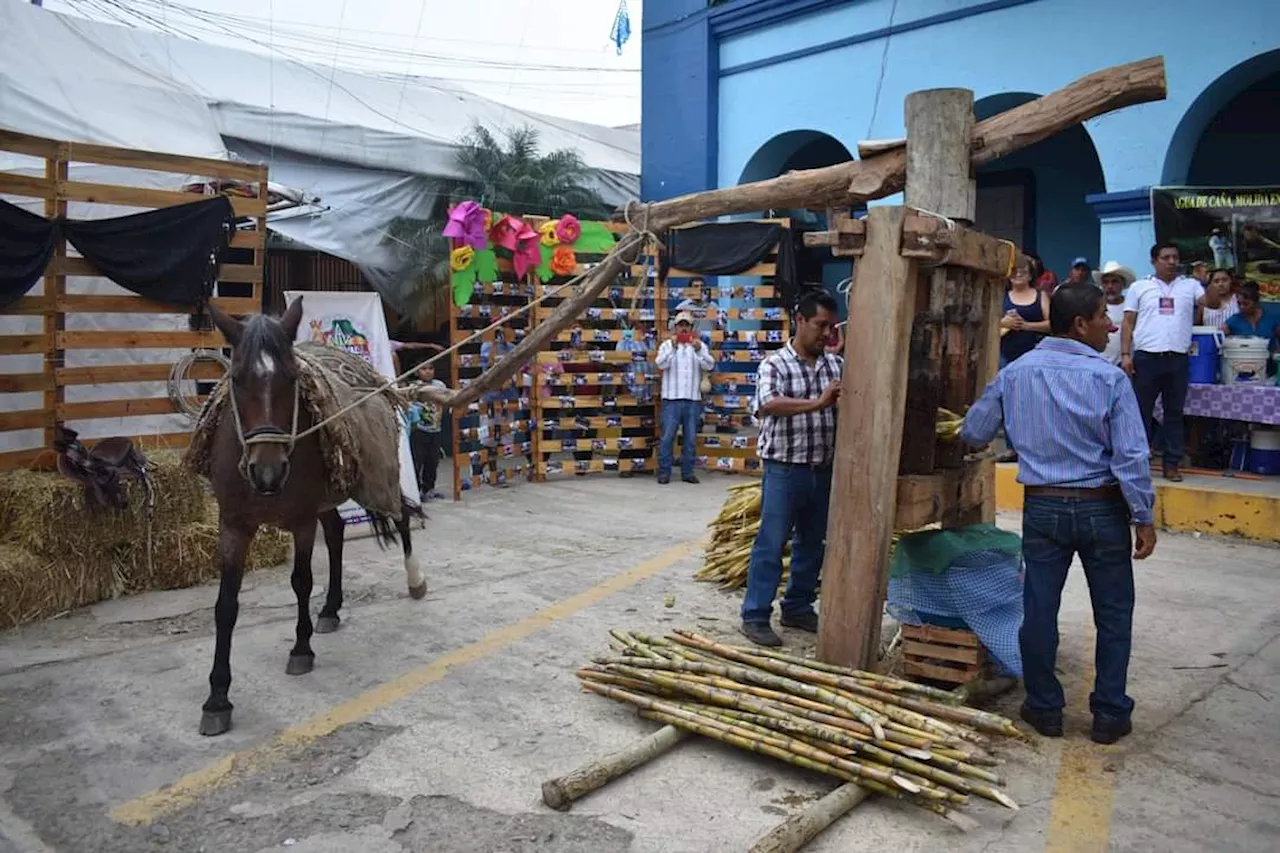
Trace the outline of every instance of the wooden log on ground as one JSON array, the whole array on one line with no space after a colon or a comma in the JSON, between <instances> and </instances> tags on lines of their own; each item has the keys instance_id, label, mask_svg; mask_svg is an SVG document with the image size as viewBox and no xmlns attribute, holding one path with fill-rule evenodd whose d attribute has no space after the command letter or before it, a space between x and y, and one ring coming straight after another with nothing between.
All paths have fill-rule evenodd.
<instances>
[{"instance_id":1,"label":"wooden log on ground","mask_svg":"<svg viewBox=\"0 0 1280 853\"><path fill-rule=\"evenodd\" d=\"M792 816L755 842L748 853L794 853L869 796L868 791L855 783L847 783L837 788L801 812Z\"/></svg>"},{"instance_id":2,"label":"wooden log on ground","mask_svg":"<svg viewBox=\"0 0 1280 853\"><path fill-rule=\"evenodd\" d=\"M568 774L543 782L542 795L544 803L551 808L563 811L568 810L575 801L669 750L689 735L685 732L668 724L652 734L622 749L576 769Z\"/></svg>"}]
</instances>

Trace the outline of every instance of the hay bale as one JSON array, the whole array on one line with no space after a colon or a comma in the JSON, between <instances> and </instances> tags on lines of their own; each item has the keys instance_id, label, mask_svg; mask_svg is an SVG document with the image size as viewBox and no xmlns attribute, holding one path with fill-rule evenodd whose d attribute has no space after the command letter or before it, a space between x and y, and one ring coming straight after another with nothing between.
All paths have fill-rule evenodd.
<instances>
[{"instance_id":1,"label":"hay bale","mask_svg":"<svg viewBox=\"0 0 1280 853\"><path fill-rule=\"evenodd\" d=\"M60 614L80 606L112 597L122 589L121 580L104 564L74 564L60 563L41 557L14 545L0 543L0 629L8 629L27 622Z\"/></svg>"},{"instance_id":2,"label":"hay bale","mask_svg":"<svg viewBox=\"0 0 1280 853\"><path fill-rule=\"evenodd\" d=\"M206 518L160 534L155 537L154 558L148 562L145 543L138 543L122 556L116 571L123 580L126 593L150 590L183 588L217 579L221 573L218 555L218 527L215 504L211 502ZM250 547L245 566L246 571L279 566L290 559L292 536L275 528L264 526L259 530Z\"/></svg>"},{"instance_id":3,"label":"hay bale","mask_svg":"<svg viewBox=\"0 0 1280 853\"><path fill-rule=\"evenodd\" d=\"M4 519L4 540L37 556L59 561L100 561L116 550L131 548L136 541L145 541L147 528L145 489L137 484L127 483L128 506L124 511L108 510L94 512L87 508L83 486L54 472L13 471L0 475L0 519ZM182 467L179 453L155 453L149 460L155 491L153 533L174 529L205 518L210 497L205 485Z\"/></svg>"}]
</instances>

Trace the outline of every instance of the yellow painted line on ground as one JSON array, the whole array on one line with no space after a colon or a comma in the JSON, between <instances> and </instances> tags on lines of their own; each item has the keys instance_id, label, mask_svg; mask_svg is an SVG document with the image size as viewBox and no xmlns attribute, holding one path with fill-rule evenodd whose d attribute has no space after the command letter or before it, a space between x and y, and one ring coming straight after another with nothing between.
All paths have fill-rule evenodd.
<instances>
[{"instance_id":1,"label":"yellow painted line on ground","mask_svg":"<svg viewBox=\"0 0 1280 853\"><path fill-rule=\"evenodd\" d=\"M453 669L484 659L550 625L571 616L667 568L705 544L704 539L679 544L595 586L549 606L513 624L502 627L475 642L453 650L436 659L299 724L286 728L268 742L228 755L211 766L193 772L168 785L115 807L110 816L119 823L145 826L166 815L198 802L201 798L239 778L286 759L317 740L401 700L446 677Z\"/></svg>"},{"instance_id":2,"label":"yellow painted line on ground","mask_svg":"<svg viewBox=\"0 0 1280 853\"><path fill-rule=\"evenodd\" d=\"M1063 742L1059 768L1045 836L1044 853L1106 853L1110 844L1112 807L1116 773L1105 770L1104 766L1114 755L1116 748L1095 744L1089 738L1086 726L1092 721L1086 710L1085 716L1067 714L1067 731ZM1093 647L1091 643L1087 650L1087 663L1079 668L1080 676L1069 687L1068 697L1075 697L1077 703L1091 692L1094 678Z\"/></svg>"}]
</instances>

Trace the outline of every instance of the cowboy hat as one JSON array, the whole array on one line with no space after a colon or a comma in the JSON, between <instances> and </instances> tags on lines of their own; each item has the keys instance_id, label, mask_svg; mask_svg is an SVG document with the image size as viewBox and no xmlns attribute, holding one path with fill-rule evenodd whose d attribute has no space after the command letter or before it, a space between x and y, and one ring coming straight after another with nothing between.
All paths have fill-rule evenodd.
<instances>
[{"instance_id":1,"label":"cowboy hat","mask_svg":"<svg viewBox=\"0 0 1280 853\"><path fill-rule=\"evenodd\" d=\"M680 311L673 320L673 325L677 325L683 322L693 326L695 321L691 313L684 311Z\"/></svg>"},{"instance_id":2,"label":"cowboy hat","mask_svg":"<svg viewBox=\"0 0 1280 853\"><path fill-rule=\"evenodd\" d=\"M1092 274L1095 282L1100 285L1103 276L1110 275L1117 275L1124 279L1126 287L1132 284L1136 279L1136 275L1130 267L1122 265L1115 261L1107 261L1100 269L1094 270Z\"/></svg>"}]
</instances>

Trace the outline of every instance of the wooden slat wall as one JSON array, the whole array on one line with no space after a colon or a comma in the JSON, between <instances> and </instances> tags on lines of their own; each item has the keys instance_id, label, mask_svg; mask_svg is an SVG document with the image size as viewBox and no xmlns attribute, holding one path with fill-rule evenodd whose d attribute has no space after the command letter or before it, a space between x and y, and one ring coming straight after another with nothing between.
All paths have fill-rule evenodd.
<instances>
[{"instance_id":1,"label":"wooden slat wall","mask_svg":"<svg viewBox=\"0 0 1280 853\"><path fill-rule=\"evenodd\" d=\"M67 278L101 275L85 259L67 256L65 242L60 241L45 273L42 295L25 297L2 311L6 315L43 317L41 333L0 335L0 355L37 354L44 356L40 373L0 373L0 393L43 392L43 406L37 410L7 411L0 418L0 431L42 428L44 448L0 452L0 471L48 461L56 423L61 421L167 413L175 411L168 399L125 398L69 403L64 399L66 387L168 379L169 364L153 364L65 367L65 353L72 349L217 347L225 343L217 332L161 331L88 331L67 329L66 316L78 313L117 314L187 313L187 309L146 300L136 295L84 295L67 293ZM252 251L252 263L223 263L220 269L219 282L251 287L251 296L218 298L213 301L231 314L256 314L262 306L266 231L267 169L262 166L53 140L0 130L0 150L40 158L46 161L43 178L0 173L0 194L42 199L46 217L66 216L68 202L90 202L148 208L166 207L203 200L203 194L91 183L69 180L70 164L85 163L242 181L257 185L254 198L232 196L232 207L239 217L252 220L254 228L238 230L231 239L232 248ZM187 433L134 437L145 447L181 447L187 444ZM216 379L212 369L202 365L197 378Z\"/></svg>"}]
</instances>

